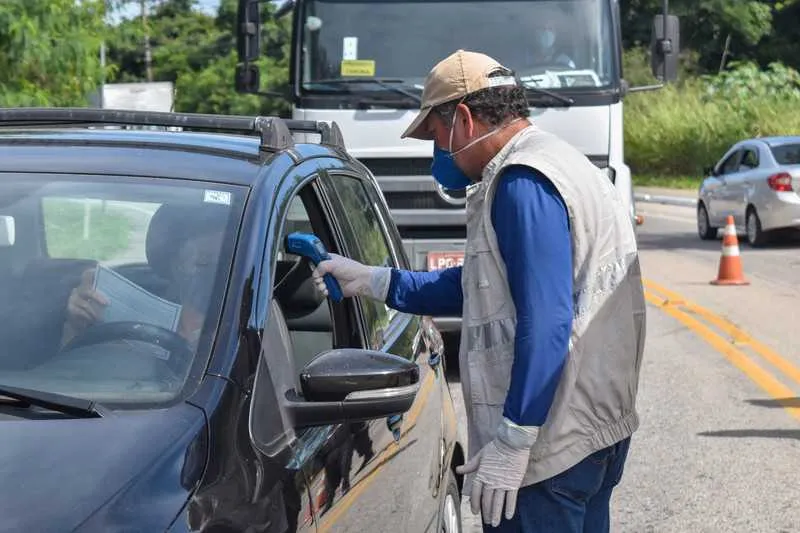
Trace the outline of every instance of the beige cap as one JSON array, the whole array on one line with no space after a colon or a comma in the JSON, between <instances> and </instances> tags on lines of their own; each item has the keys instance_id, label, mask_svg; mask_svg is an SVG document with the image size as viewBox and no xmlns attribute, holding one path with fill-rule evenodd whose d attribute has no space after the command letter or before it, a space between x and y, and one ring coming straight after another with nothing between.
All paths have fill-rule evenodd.
<instances>
[{"instance_id":1,"label":"beige cap","mask_svg":"<svg viewBox=\"0 0 800 533\"><path fill-rule=\"evenodd\" d=\"M499 86L512 86L517 84L514 76L506 76L488 77L498 70L509 70L491 57L481 53L458 50L434 66L426 78L421 98L420 113L400 137L408 137L431 141L432 137L428 131L418 131L428 117L432 108L449 101L458 99L482 89Z\"/></svg>"}]
</instances>

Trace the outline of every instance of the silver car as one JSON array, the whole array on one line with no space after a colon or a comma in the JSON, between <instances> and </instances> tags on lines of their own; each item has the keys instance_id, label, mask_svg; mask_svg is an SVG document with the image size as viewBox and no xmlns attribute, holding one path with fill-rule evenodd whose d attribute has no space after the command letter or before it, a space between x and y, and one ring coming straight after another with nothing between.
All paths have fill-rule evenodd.
<instances>
[{"instance_id":1,"label":"silver car","mask_svg":"<svg viewBox=\"0 0 800 533\"><path fill-rule=\"evenodd\" d=\"M700 185L697 209L697 226L700 239L717 239L718 228L725 226L728 215L733 215L738 232L744 230L748 243L753 246L760 246L768 242L776 230L800 227L800 136L749 138L733 145L713 168L706 169L706 177Z\"/></svg>"}]
</instances>

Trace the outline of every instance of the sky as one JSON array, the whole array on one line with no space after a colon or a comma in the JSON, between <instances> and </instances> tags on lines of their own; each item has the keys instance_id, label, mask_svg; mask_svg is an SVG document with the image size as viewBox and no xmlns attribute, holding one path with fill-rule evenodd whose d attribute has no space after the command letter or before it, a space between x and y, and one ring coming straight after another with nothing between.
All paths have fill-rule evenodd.
<instances>
[{"instance_id":1,"label":"sky","mask_svg":"<svg viewBox=\"0 0 800 533\"><path fill-rule=\"evenodd\" d=\"M220 0L197 0L198 7L203 11L212 15L216 14L217 9L219 5ZM140 12L139 2L133 2L123 10L122 18L126 18L138 16ZM272 3L283 3L279 0L272 0Z\"/></svg>"},{"instance_id":2,"label":"sky","mask_svg":"<svg viewBox=\"0 0 800 533\"><path fill-rule=\"evenodd\" d=\"M202 10L211 13L215 13L219 4L219 0L199 0L198 5Z\"/></svg>"},{"instance_id":3,"label":"sky","mask_svg":"<svg viewBox=\"0 0 800 533\"><path fill-rule=\"evenodd\" d=\"M220 0L197 0L197 4L200 8L202 10L210 14L215 14ZM138 16L140 12L140 6L138 2L132 2L120 12L121 18L129 18Z\"/></svg>"}]
</instances>

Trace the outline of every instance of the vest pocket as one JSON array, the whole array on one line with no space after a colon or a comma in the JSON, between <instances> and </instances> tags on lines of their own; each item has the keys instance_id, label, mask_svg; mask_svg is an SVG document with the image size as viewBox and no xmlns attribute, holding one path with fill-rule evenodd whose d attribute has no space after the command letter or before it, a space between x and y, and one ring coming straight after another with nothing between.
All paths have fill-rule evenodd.
<instances>
[{"instance_id":1,"label":"vest pocket","mask_svg":"<svg viewBox=\"0 0 800 533\"><path fill-rule=\"evenodd\" d=\"M498 314L505 307L508 296L507 282L492 253L487 246L484 250L475 248L467 252L468 256L466 260L470 262L469 267L463 271L468 275L466 286L468 293L466 300L468 316L471 322L486 320Z\"/></svg>"},{"instance_id":2,"label":"vest pocket","mask_svg":"<svg viewBox=\"0 0 800 533\"><path fill-rule=\"evenodd\" d=\"M494 438L502 418L506 396L510 383L511 369L513 361L513 342L509 345L503 345L495 346L489 349L473 349L467 351L467 361L469 385L469 398L471 417L469 424L471 430L469 446L471 451L476 452Z\"/></svg>"},{"instance_id":3,"label":"vest pocket","mask_svg":"<svg viewBox=\"0 0 800 533\"><path fill-rule=\"evenodd\" d=\"M504 404L510 383L511 371L513 360L514 346L512 338L511 344L497 345L487 349L468 350L467 356L468 360L470 387L470 398L473 405L499 406L501 411Z\"/></svg>"}]
</instances>

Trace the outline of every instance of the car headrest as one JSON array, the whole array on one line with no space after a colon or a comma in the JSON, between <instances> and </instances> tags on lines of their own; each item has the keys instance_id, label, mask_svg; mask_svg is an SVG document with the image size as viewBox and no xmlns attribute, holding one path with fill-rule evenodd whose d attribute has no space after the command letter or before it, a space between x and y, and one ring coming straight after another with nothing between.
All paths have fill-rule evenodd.
<instances>
[{"instance_id":1,"label":"car headrest","mask_svg":"<svg viewBox=\"0 0 800 533\"><path fill-rule=\"evenodd\" d=\"M311 316L326 300L324 294L317 290L311 273L313 268L307 263L298 265L296 261L279 260L276 264L275 288L274 295L281 305L285 318L291 321ZM291 273L291 279L285 277L295 266L299 267ZM280 283L285 279L286 283Z\"/></svg>"},{"instance_id":2,"label":"car headrest","mask_svg":"<svg viewBox=\"0 0 800 533\"><path fill-rule=\"evenodd\" d=\"M148 263L157 274L167 279L171 277L171 262L181 245L188 239L209 232L225 228L230 209L227 205L209 204L164 204L158 208L150 220L148 227L145 246Z\"/></svg>"}]
</instances>

